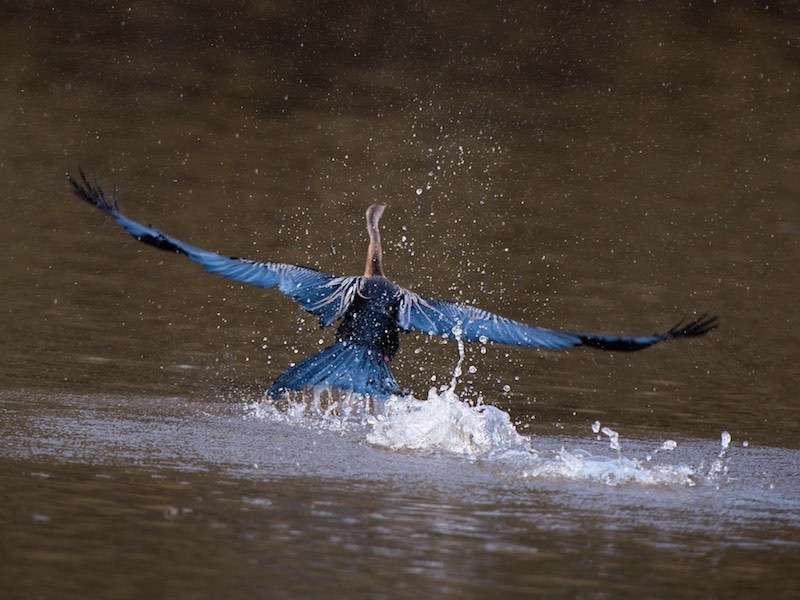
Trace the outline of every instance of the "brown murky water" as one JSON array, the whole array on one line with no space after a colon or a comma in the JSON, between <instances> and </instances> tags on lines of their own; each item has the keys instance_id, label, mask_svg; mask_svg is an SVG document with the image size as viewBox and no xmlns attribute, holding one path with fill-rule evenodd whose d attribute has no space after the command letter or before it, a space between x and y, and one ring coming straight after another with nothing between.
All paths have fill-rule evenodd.
<instances>
[{"instance_id":1,"label":"brown murky water","mask_svg":"<svg viewBox=\"0 0 800 600\"><path fill-rule=\"evenodd\" d=\"M797 408L800 348L797 338L800 110L800 13L789 3L704 5L617 3L548 5L275 3L109 5L83 1L67 8L3 3L0 172L5 184L0 309L0 585L4 597L475 597L480 596L789 597L800 583L800 413ZM633 354L467 347L456 392L445 392L459 357L457 346L409 334L393 369L399 382L427 400L387 406L377 415L346 406L336 413L278 411L259 400L282 369L331 338L287 298L206 275L187 261L142 246L70 195L63 175L80 165L118 193L126 214L202 247L234 255L302 264L353 275L364 267L363 209L376 199L390 204L383 221L388 274L400 284L428 295L461 300L528 322L576 330L647 333L699 312L720 313L724 325L707 337ZM620 434L618 449L611 432L593 432L595 421ZM480 411L458 400L488 404Z\"/></svg>"}]
</instances>

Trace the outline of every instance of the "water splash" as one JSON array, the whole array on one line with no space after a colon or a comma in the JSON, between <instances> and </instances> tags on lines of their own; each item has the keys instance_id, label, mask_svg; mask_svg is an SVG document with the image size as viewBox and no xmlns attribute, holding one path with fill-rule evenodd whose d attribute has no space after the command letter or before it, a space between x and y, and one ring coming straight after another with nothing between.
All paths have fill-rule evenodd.
<instances>
[{"instance_id":1,"label":"water splash","mask_svg":"<svg viewBox=\"0 0 800 600\"><path fill-rule=\"evenodd\" d=\"M337 431L358 431L371 426L376 422L378 416L384 412L386 402L361 394L339 392L319 385L311 390L300 393L293 393L279 399L273 399L266 397L260 402L248 403L246 407L246 414L253 418L287 423L315 429L321 429Z\"/></svg>"},{"instance_id":2,"label":"water splash","mask_svg":"<svg viewBox=\"0 0 800 600\"><path fill-rule=\"evenodd\" d=\"M729 432L723 431L720 437L720 443L721 449L715 460L713 460L707 474L708 480L716 485L718 485L722 478L727 475L729 470L728 465L728 453L732 438Z\"/></svg>"},{"instance_id":3,"label":"water splash","mask_svg":"<svg viewBox=\"0 0 800 600\"><path fill-rule=\"evenodd\" d=\"M658 449L655 451L658 452L659 450L666 451L670 451L674 450L677 446L677 442L676 442L672 440L668 440L664 442L663 442L662 446Z\"/></svg>"},{"instance_id":4,"label":"water splash","mask_svg":"<svg viewBox=\"0 0 800 600\"><path fill-rule=\"evenodd\" d=\"M652 464L645 460L623 456L611 457L595 455L580 449L568 450L562 447L552 459L543 458L524 472L522 477L529 478L549 477L577 481L592 481L611 486L617 486L627 484L650 485L675 485L691 487L697 485L696 470L685 464Z\"/></svg>"},{"instance_id":5,"label":"water splash","mask_svg":"<svg viewBox=\"0 0 800 600\"><path fill-rule=\"evenodd\" d=\"M430 389L426 400L420 400L410 395L380 401L360 394L336 392L326 388L318 388L277 401L269 400L249 405L247 413L256 418L285 422L309 428L339 431L359 441L397 452L432 453L451 453L501 472L505 476L518 479L559 479L575 481L591 481L613 486L626 484L694 486L705 481L718 486L721 475L727 473L726 455L732 438L726 431L721 434L721 450L703 477L703 462L696 468L683 463L655 462L654 457L660 452L673 452L678 442L667 440L641 458L623 451L619 432L596 421L590 426L598 441L606 438L614 456L594 454L578 447L547 448L546 438L522 436L515 429L507 412L476 399L462 398L455 392L465 355L459 327L452 330L458 345L459 356L449 385Z\"/></svg>"},{"instance_id":6,"label":"water splash","mask_svg":"<svg viewBox=\"0 0 800 600\"><path fill-rule=\"evenodd\" d=\"M610 442L610 448L616 450L621 457L621 448L619 440L619 433L616 431L608 427L602 427L600 431L609 438Z\"/></svg>"},{"instance_id":7,"label":"water splash","mask_svg":"<svg viewBox=\"0 0 800 600\"><path fill-rule=\"evenodd\" d=\"M444 451L471 457L479 457L500 449L526 447L526 440L516 432L507 413L492 406L463 402L451 388L438 393L432 388L429 392L427 401L420 401L414 398L391 398L386 405L386 412L378 417L372 429L367 435L367 441L374 445L396 450L411 450L427 452Z\"/></svg>"},{"instance_id":8,"label":"water splash","mask_svg":"<svg viewBox=\"0 0 800 600\"><path fill-rule=\"evenodd\" d=\"M607 451L588 451L581 446L592 446L592 440L577 438L568 440L519 435L507 412L481 401L462 398L451 387L443 390L430 389L426 400L420 400L412 396L394 397L381 401L354 394L331 394L329 390L317 390L290 400L276 401L268 400L248 405L249 417L293 424L311 430L336 430L358 442L395 452L421 454L446 453L461 457L509 478L520 479L543 479L593 482L611 486L628 485L693 486L707 484L719 486L728 470L730 435L722 433L722 448L708 469L701 456L696 467L671 457L678 445L674 440L659 441L654 448L641 450L642 442L624 444L618 431L596 422L590 426L597 440L608 439ZM638 450L624 447L637 446Z\"/></svg>"},{"instance_id":9,"label":"water splash","mask_svg":"<svg viewBox=\"0 0 800 600\"><path fill-rule=\"evenodd\" d=\"M465 350L464 343L461 337L462 331L460 323L453 328L452 332L457 344L459 356L450 382L449 391L454 393L460 376L462 375L462 366L465 356Z\"/></svg>"}]
</instances>

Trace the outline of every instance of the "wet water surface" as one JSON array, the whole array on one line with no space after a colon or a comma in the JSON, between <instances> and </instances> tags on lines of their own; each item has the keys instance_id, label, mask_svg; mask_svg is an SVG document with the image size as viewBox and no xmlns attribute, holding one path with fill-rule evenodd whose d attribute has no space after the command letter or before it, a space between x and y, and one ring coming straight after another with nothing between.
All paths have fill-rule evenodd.
<instances>
[{"instance_id":1,"label":"wet water surface","mask_svg":"<svg viewBox=\"0 0 800 600\"><path fill-rule=\"evenodd\" d=\"M3 470L12 508L2 518L15 559L8 587L21 597L39 588L41 578L63 582L63 591L95 590L99 596L155 593L184 596L362 593L371 596L529 593L542 588L565 594L639 594L644 589L666 589L675 577L697 582L685 595L730 595L747 589L785 591L795 563L800 512L796 451L690 442L655 447L652 441L621 440L619 453L603 438L517 437L502 413L486 406L481 413L446 395L380 412L377 419L354 408L348 416L275 412L262 403L245 406L102 397L2 398L4 422L15 421L20 429L3 437ZM22 406L30 400L49 405L38 419ZM425 411L427 429L412 424L416 411ZM35 570L33 582L24 576Z\"/></svg>"},{"instance_id":2,"label":"wet water surface","mask_svg":"<svg viewBox=\"0 0 800 600\"><path fill-rule=\"evenodd\" d=\"M800 16L788 3L756 9L746 2L706 6L566 3L563 7L440 3L380 7L371 3L180 5L145 2L128 7L82 2L67 9L6 4L0 39L12 51L1 70L4 266L0 273L0 586L2 598L133 597L791 597L800 583L800 418L797 407L800 355L797 334L800 119ZM125 214L199 246L232 255L301 264L339 274L359 274L367 250L362 211L374 200L389 204L382 222L387 275L420 294L468 302L528 323L584 331L650 333L702 312L720 314L722 326L704 338L673 342L635 354L467 346L406 334L392 371L415 397L379 403L311 396L296 404L264 401L264 391L284 368L329 342L332 334L282 295L211 277L183 258L143 247L105 217L71 197L64 176L81 165L118 196Z\"/></svg>"}]
</instances>

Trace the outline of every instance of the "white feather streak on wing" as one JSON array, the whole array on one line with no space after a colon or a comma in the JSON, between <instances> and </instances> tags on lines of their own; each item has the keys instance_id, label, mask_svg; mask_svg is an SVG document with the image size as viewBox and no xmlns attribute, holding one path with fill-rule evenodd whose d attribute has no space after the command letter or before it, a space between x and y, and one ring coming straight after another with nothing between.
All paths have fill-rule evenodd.
<instances>
[{"instance_id":1,"label":"white feather streak on wing","mask_svg":"<svg viewBox=\"0 0 800 600\"><path fill-rule=\"evenodd\" d=\"M401 328L405 329L414 328L429 334L449 335L458 336L468 324L478 321L490 322L496 324L507 319L484 310L472 306L441 301L432 301L409 290L401 288L401 302L398 314L398 320ZM414 316L425 319L428 325L427 329L420 322L412 323ZM448 314L435 305L455 309ZM434 314L441 316L438 321L433 318Z\"/></svg>"},{"instance_id":2,"label":"white feather streak on wing","mask_svg":"<svg viewBox=\"0 0 800 600\"><path fill-rule=\"evenodd\" d=\"M317 312L334 302L338 302L338 307L331 321L334 321L343 316L352 303L355 296L362 284L363 277L344 277L337 277L319 287L335 287L336 289L318 301L308 305L307 309L312 312Z\"/></svg>"},{"instance_id":3,"label":"white feather streak on wing","mask_svg":"<svg viewBox=\"0 0 800 600\"><path fill-rule=\"evenodd\" d=\"M343 315L349 307L355 294L355 287L361 278L336 276L297 265L229 258L219 256L220 260L213 263L207 258L204 262L207 269L237 280L265 287L277 286L280 291L300 303L306 311L320 316L322 325L329 325Z\"/></svg>"},{"instance_id":4,"label":"white feather streak on wing","mask_svg":"<svg viewBox=\"0 0 800 600\"><path fill-rule=\"evenodd\" d=\"M434 311L440 314L442 313L433 307L426 299L411 291L401 287L401 299L398 314L398 322L401 328L405 330L411 329L412 311L413 309L417 315L422 316L427 320L431 327L430 329L424 331L421 327L417 327L422 331L431 335L438 333L435 322L431 318L428 311Z\"/></svg>"}]
</instances>

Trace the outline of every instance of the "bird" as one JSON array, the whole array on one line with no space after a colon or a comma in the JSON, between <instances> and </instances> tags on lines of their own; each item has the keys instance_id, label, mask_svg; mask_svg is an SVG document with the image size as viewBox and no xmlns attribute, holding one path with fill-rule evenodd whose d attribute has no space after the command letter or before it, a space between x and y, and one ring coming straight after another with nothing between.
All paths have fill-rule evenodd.
<instances>
[{"instance_id":1,"label":"bird","mask_svg":"<svg viewBox=\"0 0 800 600\"><path fill-rule=\"evenodd\" d=\"M79 178L66 175L73 192L81 199L109 215L135 239L163 251L181 254L202 266L205 271L261 288L274 288L296 301L306 311L318 317L322 329L338 322L334 342L322 350L294 364L278 376L267 392L267 396L274 399L310 389L330 389L382 399L407 395L394 378L389 366L400 348L400 333L412 331L463 341L540 348L555 350L581 346L608 351L636 351L669 340L702 336L719 326L719 317L705 314L681 322L664 332L638 336L572 332L529 325L465 304L423 296L396 284L385 276L379 223L387 205L374 203L366 209L366 223L369 240L364 274L360 276L339 276L303 266L228 256L196 247L127 217L120 211L116 189L110 198L79 167Z\"/></svg>"}]
</instances>

